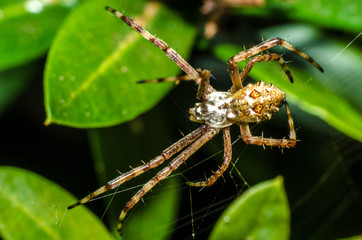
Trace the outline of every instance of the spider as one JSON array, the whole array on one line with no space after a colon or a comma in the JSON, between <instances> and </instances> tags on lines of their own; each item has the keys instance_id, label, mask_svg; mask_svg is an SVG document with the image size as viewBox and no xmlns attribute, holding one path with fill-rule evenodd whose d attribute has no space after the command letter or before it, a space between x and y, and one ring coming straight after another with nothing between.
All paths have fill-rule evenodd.
<instances>
[{"instance_id":1,"label":"spider","mask_svg":"<svg viewBox=\"0 0 362 240\"><path fill-rule=\"evenodd\" d=\"M240 127L241 137L245 143L263 146L274 146L282 148L293 148L297 143L293 120L284 93L272 84L266 84L261 81L243 86L242 83L256 62L269 61L278 61L290 81L294 82L292 76L282 57L276 53L257 54L278 45L282 46L304 58L323 73L323 69L313 59L284 40L276 37L265 41L247 50L241 52L230 58L228 62L228 69L233 86L227 92L217 91L208 83L212 73L208 70L195 69L162 40L157 38L144 29L129 17L107 5L106 10L122 20L161 50L185 72L185 76L167 78L160 80L145 80L140 82L182 81L193 80L199 85L196 98L200 101L189 111L191 121L198 122L202 125L167 148L158 156L148 162L125 173L114 179L69 207L68 210L84 204L93 198L109 190L117 187L129 180L147 171L160 165L167 160L178 154L173 160L142 187L126 204L120 215L117 227L118 232L122 236L121 227L126 215L140 200L150 190L159 182L167 177L207 142L222 130L224 143L224 161L217 171L204 181L186 183L190 186L197 187L207 187L212 185L227 169L231 160L232 152L230 132L230 126L236 124ZM255 123L272 118L272 114L277 113L282 105L285 105L290 130L289 139L276 139L253 136L250 131L248 123ZM243 70L239 72L237 63L249 59Z\"/></svg>"}]
</instances>

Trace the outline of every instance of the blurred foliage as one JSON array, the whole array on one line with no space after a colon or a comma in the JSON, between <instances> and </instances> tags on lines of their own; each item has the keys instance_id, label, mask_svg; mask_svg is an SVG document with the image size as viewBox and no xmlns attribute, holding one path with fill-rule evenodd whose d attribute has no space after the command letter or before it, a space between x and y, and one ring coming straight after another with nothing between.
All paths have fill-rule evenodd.
<instances>
[{"instance_id":1,"label":"blurred foliage","mask_svg":"<svg viewBox=\"0 0 362 240\"><path fill-rule=\"evenodd\" d=\"M362 3L358 0L350 0L347 5L346 2L342 0L336 0L332 1L324 0L307 1L299 0L288 1L272 0L265 0L265 6L258 8L246 9L248 8L239 8L234 10L239 14L263 16L282 17L287 17L291 19L325 27L337 29L342 29L345 31L349 31L353 33L360 32L362 28L362 23L360 14L362 11Z\"/></svg>"},{"instance_id":2,"label":"blurred foliage","mask_svg":"<svg viewBox=\"0 0 362 240\"><path fill-rule=\"evenodd\" d=\"M0 71L19 66L28 63L45 54L52 42L53 38L69 10L77 4L77 0L58 0L52 1L30 0L2 0L0 4L0 36L2 36L0 39Z\"/></svg>"},{"instance_id":3,"label":"blurred foliage","mask_svg":"<svg viewBox=\"0 0 362 240\"><path fill-rule=\"evenodd\" d=\"M198 125L188 121L187 111L195 102L196 86L192 83L182 83L172 90L172 84L136 84L137 80L160 78L182 74L178 67L156 48L119 20L104 10L104 6L109 5L124 12L177 51L195 67L211 69L213 74L212 84L217 89L227 90L230 86L226 61L231 56L268 38L281 37L311 56L324 68L325 73L320 73L301 58L278 47L268 50L282 54L296 80L292 85L276 63L257 63L249 75L254 79L272 82L286 92L300 141L293 150L264 149L236 142L233 148L233 163L230 171L210 189L190 189L185 187L184 181L200 179L219 166L222 156L218 154L211 160L203 160L222 150L222 143L218 136L191 159L186 168L155 188L129 215L124 226L125 239L207 239L222 239L226 231L229 237L258 236L269 231L282 239L359 239L361 216L362 112L361 50L362 4L360 0L352 0L347 3L341 0L290 1L266 0L263 7L234 8L224 13L218 34L212 39L205 39L202 35L205 17L200 14L201 2L165 1L161 3L142 1L87 0L80 3L75 0L6 0L0 2L0 104L2 145L0 158L3 166L0 170L0 239L105 239L120 238L115 231L116 220L125 202L148 180L157 172L153 171L127 184L109 199L88 204L100 216L96 217L82 206L68 212L65 207L76 201L64 188L81 197L119 174L115 169L121 172L127 171L129 165L138 166L141 159L147 161ZM287 121L283 110L271 122L251 126L254 134L281 137L288 136ZM278 227L268 225L264 214L284 219ZM104 219L113 235L106 230L100 220L106 205L107 215ZM281 179L277 175L283 175L288 201L286 199ZM229 216L233 226L224 223L225 216ZM232 135L237 139L238 132L235 128ZM255 186L243 192L248 185ZM70 127L93 129L78 130ZM44 118L49 126L43 126ZM274 178L270 182L257 183Z\"/></svg>"}]
</instances>

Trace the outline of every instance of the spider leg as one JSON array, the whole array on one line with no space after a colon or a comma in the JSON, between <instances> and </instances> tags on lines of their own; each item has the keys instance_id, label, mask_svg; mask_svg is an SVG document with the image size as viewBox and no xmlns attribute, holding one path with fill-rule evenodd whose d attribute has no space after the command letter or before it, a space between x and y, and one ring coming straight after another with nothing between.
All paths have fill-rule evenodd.
<instances>
[{"instance_id":1,"label":"spider leg","mask_svg":"<svg viewBox=\"0 0 362 240\"><path fill-rule=\"evenodd\" d=\"M211 176L205 181L195 182L190 182L186 183L190 186L197 187L207 187L213 185L216 180L221 176L222 176L228 167L231 161L232 155L232 150L230 132L230 128L224 128L223 130L224 144L224 161L220 168Z\"/></svg>"},{"instance_id":2,"label":"spider leg","mask_svg":"<svg viewBox=\"0 0 362 240\"><path fill-rule=\"evenodd\" d=\"M209 84L209 78L211 77L211 73L209 70L205 70L197 69L199 75L198 79L200 79L200 82L197 94L197 96L196 96L198 100L202 101L206 100L207 94L213 91L214 91L210 85ZM176 86L181 81L194 80L188 75L184 75L182 76L174 77L170 77L158 79L142 80L141 80L136 83L150 83L171 82L175 82Z\"/></svg>"},{"instance_id":3,"label":"spider leg","mask_svg":"<svg viewBox=\"0 0 362 240\"><path fill-rule=\"evenodd\" d=\"M167 177L170 173L176 169L183 163L200 148L207 142L216 135L219 131L218 129L210 128L206 125L202 125L208 130L184 150L167 166L159 172L158 172L156 176L147 182L131 199L126 205L122 211L119 218L117 229L120 235L122 235L121 227L124 219L128 211L132 209L146 193L150 190L159 182Z\"/></svg>"},{"instance_id":4,"label":"spider leg","mask_svg":"<svg viewBox=\"0 0 362 240\"><path fill-rule=\"evenodd\" d=\"M194 80L188 75L181 75L183 76L169 77L157 79L153 79L143 80L137 81L137 83L142 83L140 84L147 83L153 83L170 82L174 82L176 85L179 84L180 81L185 81Z\"/></svg>"},{"instance_id":5,"label":"spider leg","mask_svg":"<svg viewBox=\"0 0 362 240\"><path fill-rule=\"evenodd\" d=\"M290 132L289 136L292 140L296 141L296 133L295 131L293 119L290 111L289 105L286 103L285 102L285 106L288 119L289 129L290 127Z\"/></svg>"},{"instance_id":6,"label":"spider leg","mask_svg":"<svg viewBox=\"0 0 362 240\"><path fill-rule=\"evenodd\" d=\"M206 125L203 125L198 128L181 139L163 151L162 154L153 159L147 163L131 170L131 171L127 172L112 180L106 185L101 187L92 193L83 198L76 203L68 207L69 210L77 206L84 204L93 198L98 196L109 190L117 187L127 181L153 168L158 166L167 160L193 142L207 132L207 128Z\"/></svg>"},{"instance_id":7,"label":"spider leg","mask_svg":"<svg viewBox=\"0 0 362 240\"><path fill-rule=\"evenodd\" d=\"M277 146L283 148L285 148L294 147L296 143L296 135L294 127L294 123L291 115L289 107L287 103L285 103L288 118L288 122L290 130L290 134L289 135L290 139L284 139L286 138L281 139L265 138L251 135L250 129L248 123L240 124L241 137L245 143L250 144L264 146Z\"/></svg>"},{"instance_id":8,"label":"spider leg","mask_svg":"<svg viewBox=\"0 0 362 240\"><path fill-rule=\"evenodd\" d=\"M174 62L190 77L183 80L193 80L200 85L202 79L203 78L199 76L199 72L197 71L184 59L173 49L168 46L167 43L151 34L146 30L142 28L142 27L129 17L125 15L111 7L107 6L104 8L115 16L119 18L142 36L147 40L154 44L154 45L160 49ZM212 93L213 89L211 86L208 86L208 91Z\"/></svg>"},{"instance_id":9,"label":"spider leg","mask_svg":"<svg viewBox=\"0 0 362 240\"><path fill-rule=\"evenodd\" d=\"M207 97L207 94L210 93L210 88L209 80L211 76L211 72L208 70L199 70L199 76L201 80L199 86L197 93L196 98L201 101L205 101Z\"/></svg>"},{"instance_id":10,"label":"spider leg","mask_svg":"<svg viewBox=\"0 0 362 240\"><path fill-rule=\"evenodd\" d=\"M230 91L232 93L236 92L237 91L243 87L242 84L238 67L237 62L233 61L232 62L230 58L228 64L228 71L233 85Z\"/></svg>"},{"instance_id":11,"label":"spider leg","mask_svg":"<svg viewBox=\"0 0 362 240\"><path fill-rule=\"evenodd\" d=\"M196 81L198 77L198 74L196 70L186 61L173 49L168 46L163 40L157 38L144 29L132 19L111 7L107 6L105 9L110 12L114 14L114 15L122 20L128 25L139 33L147 40L153 43L155 46L159 48L173 61L188 75L190 75L191 78Z\"/></svg>"},{"instance_id":12,"label":"spider leg","mask_svg":"<svg viewBox=\"0 0 362 240\"><path fill-rule=\"evenodd\" d=\"M274 53L270 54L258 55L250 59L246 65L245 66L240 74L241 81L244 81L247 76L256 62L269 61L277 60L281 66L283 70L286 74L290 81L293 83L293 78L291 73L289 69L286 65L284 60L279 54L275 54Z\"/></svg>"},{"instance_id":13,"label":"spider leg","mask_svg":"<svg viewBox=\"0 0 362 240\"><path fill-rule=\"evenodd\" d=\"M286 41L280 38L276 37L265 41L247 50L241 52L230 58L228 62L229 67L228 67L230 75L233 85L232 93L242 88L242 82L244 79L240 77L238 69L237 63L245 60L261 52L271 48L275 46L279 45L299 55L315 66L319 71L323 72L322 67L317 63L308 55L295 47Z\"/></svg>"},{"instance_id":14,"label":"spider leg","mask_svg":"<svg viewBox=\"0 0 362 240\"><path fill-rule=\"evenodd\" d=\"M315 66L319 71L324 72L323 71L322 67L317 63L308 55L281 38L276 37L271 39L270 39L263 42L247 50L241 52L229 59L229 64L232 63L236 63L244 60L263 51L264 51L273 47L279 45L299 55Z\"/></svg>"}]
</instances>

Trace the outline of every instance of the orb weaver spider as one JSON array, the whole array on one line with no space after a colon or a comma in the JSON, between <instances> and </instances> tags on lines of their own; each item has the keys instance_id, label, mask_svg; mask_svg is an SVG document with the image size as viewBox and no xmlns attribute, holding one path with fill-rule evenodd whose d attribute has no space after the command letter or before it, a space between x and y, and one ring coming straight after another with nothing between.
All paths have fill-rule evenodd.
<instances>
[{"instance_id":1,"label":"orb weaver spider","mask_svg":"<svg viewBox=\"0 0 362 240\"><path fill-rule=\"evenodd\" d=\"M207 187L212 185L227 169L231 160L232 153L230 131L230 126L236 124L240 126L241 137L245 143L263 146L274 146L282 148L290 148L296 145L296 135L293 120L284 93L272 84L266 84L261 81L254 84L249 84L243 87L242 83L256 62L269 61L278 61L290 81L293 82L293 78L282 57L276 53L257 54L273 47L279 45L299 55L311 63L323 73L323 68L310 57L284 40L276 37L265 41L247 50L241 52L230 58L228 62L228 69L233 86L226 92L217 91L208 83L212 73L208 70L196 70L162 40L157 38L144 29L129 17L110 7L105 8L139 33L146 39L159 48L187 74L186 76L166 78L161 80L150 80L140 81L141 83L148 82L175 81L175 82L193 80L199 85L196 98L201 102L196 103L189 111L191 121L198 122L202 125L166 149L158 156L148 162L125 173L114 179L69 207L68 209L84 204L93 198L109 190L117 187L129 180L149 170L158 166L178 153L176 157L150 180L134 195L121 212L117 227L118 231L122 236L121 227L127 213L139 202L141 198L159 182L167 177L206 143L221 131L223 132L224 148L224 161L217 171L212 174L207 180L199 182L188 182L188 186L201 187ZM277 113L282 105L285 105L290 130L289 139L281 139L265 138L252 135L248 124L270 119L273 113ZM239 72L237 63L250 58L241 72Z\"/></svg>"}]
</instances>

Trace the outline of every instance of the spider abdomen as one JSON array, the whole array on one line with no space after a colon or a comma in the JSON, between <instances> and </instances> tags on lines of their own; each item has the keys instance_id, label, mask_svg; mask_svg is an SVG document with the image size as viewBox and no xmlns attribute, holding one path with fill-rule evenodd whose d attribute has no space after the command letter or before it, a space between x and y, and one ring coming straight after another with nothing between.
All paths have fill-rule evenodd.
<instances>
[{"instance_id":1,"label":"spider abdomen","mask_svg":"<svg viewBox=\"0 0 362 240\"><path fill-rule=\"evenodd\" d=\"M272 84L266 84L261 81L254 84L249 84L243 88L239 90L232 95L232 100L230 101L228 118L236 123L241 122L258 122L263 120L267 120L271 118L273 114L278 112L280 107L285 103L285 94L279 89Z\"/></svg>"}]
</instances>

